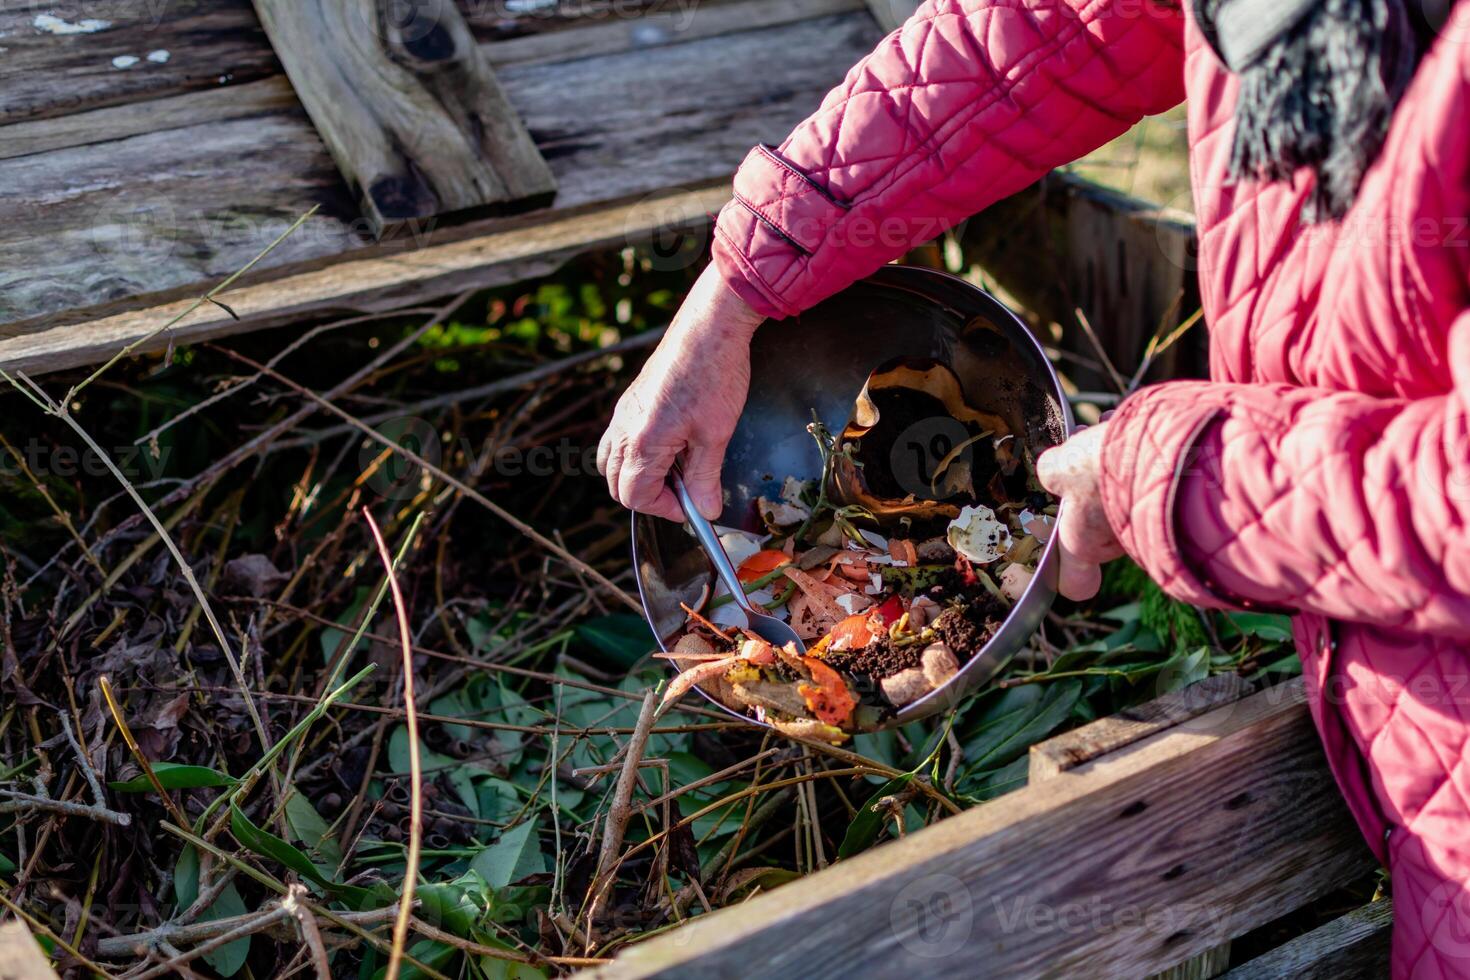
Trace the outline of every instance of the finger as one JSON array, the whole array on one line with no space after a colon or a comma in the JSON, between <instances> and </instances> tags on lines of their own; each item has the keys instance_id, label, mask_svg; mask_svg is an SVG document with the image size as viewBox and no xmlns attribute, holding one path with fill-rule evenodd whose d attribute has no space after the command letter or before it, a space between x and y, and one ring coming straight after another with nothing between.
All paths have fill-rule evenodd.
<instances>
[{"instance_id":1,"label":"finger","mask_svg":"<svg viewBox=\"0 0 1470 980\"><path fill-rule=\"evenodd\" d=\"M647 513L667 488L667 479L675 454L672 450L640 451L630 447L625 453L617 477L617 489L616 498L628 508Z\"/></svg>"},{"instance_id":2,"label":"finger","mask_svg":"<svg viewBox=\"0 0 1470 980\"><path fill-rule=\"evenodd\" d=\"M1066 463L1066 446L1062 445L1053 447L1044 451L1036 461L1036 477L1046 491L1058 496L1065 495L1067 470Z\"/></svg>"},{"instance_id":3,"label":"finger","mask_svg":"<svg viewBox=\"0 0 1470 980\"><path fill-rule=\"evenodd\" d=\"M607 476L607 466L610 459L615 438L614 433L614 424L610 423L600 439L596 456L596 467L599 474Z\"/></svg>"},{"instance_id":4,"label":"finger","mask_svg":"<svg viewBox=\"0 0 1470 980\"><path fill-rule=\"evenodd\" d=\"M618 493L618 481L624 458L625 445L621 440L617 440L611 448L606 464L605 476L610 497L615 501L621 502Z\"/></svg>"},{"instance_id":5,"label":"finger","mask_svg":"<svg viewBox=\"0 0 1470 980\"><path fill-rule=\"evenodd\" d=\"M683 473L688 491L700 513L709 521L717 520L723 511L723 495L720 477L726 444L715 446L691 445L686 452L683 467Z\"/></svg>"},{"instance_id":6,"label":"finger","mask_svg":"<svg viewBox=\"0 0 1470 980\"><path fill-rule=\"evenodd\" d=\"M684 523L684 515L676 496L670 488L665 486L654 500L647 507L639 508L641 512L680 523Z\"/></svg>"},{"instance_id":7,"label":"finger","mask_svg":"<svg viewBox=\"0 0 1470 980\"><path fill-rule=\"evenodd\" d=\"M1058 590L1064 597L1077 601L1089 599L1097 594L1101 586L1102 576L1100 566L1080 558L1063 545L1059 551L1060 566Z\"/></svg>"}]
</instances>

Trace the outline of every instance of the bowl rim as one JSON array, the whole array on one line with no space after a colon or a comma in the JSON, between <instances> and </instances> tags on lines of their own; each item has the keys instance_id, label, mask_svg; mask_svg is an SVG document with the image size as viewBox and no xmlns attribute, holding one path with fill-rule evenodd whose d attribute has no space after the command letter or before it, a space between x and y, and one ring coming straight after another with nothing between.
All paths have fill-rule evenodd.
<instances>
[{"instance_id":1,"label":"bowl rim","mask_svg":"<svg viewBox=\"0 0 1470 980\"><path fill-rule=\"evenodd\" d=\"M949 681L900 709L871 732L885 730L956 707L963 698L997 674L1017 651L1011 649L999 658L989 657L1004 643L1015 643L1006 629L1025 611L1038 620L1049 610L1056 593L1055 584L1046 580L1059 559L1058 535L1054 532L1046 541L1031 580L990 639L966 661ZM1075 418L1060 379L1040 340L1011 308L982 287L951 273L920 266L886 265L854 283L916 291L906 280L926 281L961 287L979 298L1027 340L1042 366L1060 410L1063 442L1078 430ZM630 512L632 566L642 611L661 653L672 652L658 633L641 570L637 528L641 513ZM729 707L698 685L693 688L717 709L751 726L773 728L771 724ZM992 669L983 678L971 670L990 658ZM682 672L671 659L666 666L676 676ZM1059 502L1057 520L1060 524L1063 505Z\"/></svg>"}]
</instances>

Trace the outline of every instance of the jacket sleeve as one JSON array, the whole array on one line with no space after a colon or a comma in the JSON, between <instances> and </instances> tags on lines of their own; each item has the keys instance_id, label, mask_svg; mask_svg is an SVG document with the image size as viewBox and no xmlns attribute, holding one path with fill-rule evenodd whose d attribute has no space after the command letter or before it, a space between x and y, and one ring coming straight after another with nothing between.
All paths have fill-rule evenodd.
<instances>
[{"instance_id":1,"label":"jacket sleeve","mask_svg":"<svg viewBox=\"0 0 1470 980\"><path fill-rule=\"evenodd\" d=\"M760 313L779 318L800 312L945 229L1122 133L1145 115L1165 110L1183 99L1183 13L1177 3L1130 0L928 0L901 28L884 39L779 147L755 146L735 175L733 199L718 216L713 256L725 281Z\"/></svg>"},{"instance_id":2,"label":"jacket sleeve","mask_svg":"<svg viewBox=\"0 0 1470 980\"><path fill-rule=\"evenodd\" d=\"M1102 460L1105 508L1124 547L1171 595L1202 605L1311 612L1342 620L1458 638L1470 637L1470 312L1452 324L1449 349L1455 386L1442 396L1400 400L1282 385L1171 382L1147 389L1128 398L1110 423Z\"/></svg>"}]
</instances>

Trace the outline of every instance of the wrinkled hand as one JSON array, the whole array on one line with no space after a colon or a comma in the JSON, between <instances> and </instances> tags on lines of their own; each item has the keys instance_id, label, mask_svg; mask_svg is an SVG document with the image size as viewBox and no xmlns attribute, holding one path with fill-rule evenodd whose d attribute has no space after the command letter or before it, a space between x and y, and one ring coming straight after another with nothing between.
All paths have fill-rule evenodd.
<instances>
[{"instance_id":1,"label":"wrinkled hand","mask_svg":"<svg viewBox=\"0 0 1470 980\"><path fill-rule=\"evenodd\" d=\"M620 399L598 449L598 470L606 477L612 497L630 509L682 522L684 514L666 480L675 458L682 454L685 483L699 511L710 520L717 518L722 508L720 473L724 453L747 398L750 374L749 340L763 318L730 290L711 266L704 271L682 305L668 331L640 373Z\"/></svg>"},{"instance_id":2,"label":"wrinkled hand","mask_svg":"<svg viewBox=\"0 0 1470 980\"><path fill-rule=\"evenodd\" d=\"M1121 556L1123 551L1108 521L1103 505L1101 485L1101 457L1108 421L1080 431L1065 443L1042 454L1037 463L1037 476L1044 487L1062 500L1058 529L1061 562L1059 590L1064 596L1076 600L1087 599L1096 594L1101 584L1101 564Z\"/></svg>"}]
</instances>

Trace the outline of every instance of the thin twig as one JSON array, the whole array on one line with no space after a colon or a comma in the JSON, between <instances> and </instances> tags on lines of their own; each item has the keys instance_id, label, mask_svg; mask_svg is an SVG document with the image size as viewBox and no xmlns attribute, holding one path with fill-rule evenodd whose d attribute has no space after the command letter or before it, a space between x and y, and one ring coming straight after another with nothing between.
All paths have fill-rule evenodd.
<instances>
[{"instance_id":1,"label":"thin twig","mask_svg":"<svg viewBox=\"0 0 1470 980\"><path fill-rule=\"evenodd\" d=\"M1081 308L1077 306L1074 310L1076 319L1099 356L1101 362L1120 393L1127 393L1127 382L1115 366L1090 322Z\"/></svg>"},{"instance_id":2,"label":"thin twig","mask_svg":"<svg viewBox=\"0 0 1470 980\"><path fill-rule=\"evenodd\" d=\"M422 771L419 747L418 722L414 691L411 632L405 604L394 568L394 561L381 532L369 508L363 507L363 513L386 573L400 633L403 681L403 700L405 708L410 768L410 828L402 891L384 980L397 980L408 935L422 843Z\"/></svg>"},{"instance_id":3,"label":"thin twig","mask_svg":"<svg viewBox=\"0 0 1470 980\"><path fill-rule=\"evenodd\" d=\"M618 863L618 856L631 814L631 798L638 779L638 770L657 711L658 701L656 691L650 689L645 695L634 730L627 743L623 766L610 806L605 826L593 889L587 915L589 938L595 931L595 923L607 894L611 891L614 870Z\"/></svg>"}]
</instances>

